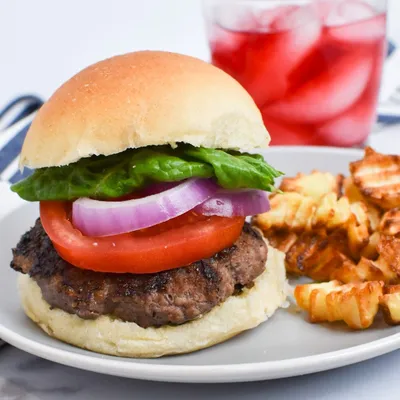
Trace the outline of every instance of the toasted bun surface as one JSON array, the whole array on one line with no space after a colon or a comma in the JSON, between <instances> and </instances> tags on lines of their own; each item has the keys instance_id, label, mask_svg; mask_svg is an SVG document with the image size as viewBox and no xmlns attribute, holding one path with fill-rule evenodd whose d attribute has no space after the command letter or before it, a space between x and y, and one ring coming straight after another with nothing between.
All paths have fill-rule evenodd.
<instances>
[{"instance_id":1,"label":"toasted bun surface","mask_svg":"<svg viewBox=\"0 0 400 400\"><path fill-rule=\"evenodd\" d=\"M29 276L20 274L19 279L19 289L23 307L26 314L46 332L51 336L79 347L101 353L119 356L152 358L167 355L192 352L224 341L246 330L254 328L266 320L286 301L286 282L284 262L284 254L270 247L269 254L265 272L255 280L255 285L250 289L245 289L241 295L231 297L199 319L177 326L166 326L158 328L141 328L136 323L126 322L105 316L100 317L95 320L85 320L58 309L51 309L48 303L43 300L40 288Z\"/></svg>"},{"instance_id":2,"label":"toasted bun surface","mask_svg":"<svg viewBox=\"0 0 400 400\"><path fill-rule=\"evenodd\" d=\"M270 138L263 124L261 114L248 93L230 76L212 65L191 57L168 52L142 51L114 57L88 67L63 84L39 111L31 126L22 149L20 165L35 168L66 165L88 156L101 154L108 155L124 151L129 148L185 142L196 146L247 150L268 145Z\"/></svg>"}]
</instances>

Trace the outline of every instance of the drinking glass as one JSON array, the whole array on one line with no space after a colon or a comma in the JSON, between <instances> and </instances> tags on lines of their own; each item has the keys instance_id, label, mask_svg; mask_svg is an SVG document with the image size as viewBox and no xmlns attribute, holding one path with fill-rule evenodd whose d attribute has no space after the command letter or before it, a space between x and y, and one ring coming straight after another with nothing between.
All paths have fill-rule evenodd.
<instances>
[{"instance_id":1,"label":"drinking glass","mask_svg":"<svg viewBox=\"0 0 400 400\"><path fill-rule=\"evenodd\" d=\"M360 145L365 142L375 120L382 68L386 50L386 17L387 5L386 0L202 0L212 60L214 64L235 78L251 95L260 109L266 126L272 137L272 144L287 145L326 145L347 147Z\"/></svg>"}]
</instances>

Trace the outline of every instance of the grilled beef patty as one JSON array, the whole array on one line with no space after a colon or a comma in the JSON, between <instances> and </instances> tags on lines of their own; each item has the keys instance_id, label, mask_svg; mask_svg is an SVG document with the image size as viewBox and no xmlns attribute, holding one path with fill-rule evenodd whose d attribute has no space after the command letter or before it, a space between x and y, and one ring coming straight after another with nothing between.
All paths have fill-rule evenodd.
<instances>
[{"instance_id":1,"label":"grilled beef patty","mask_svg":"<svg viewBox=\"0 0 400 400\"><path fill-rule=\"evenodd\" d=\"M255 279L264 271L267 254L267 248L260 234L246 223L240 236L233 246L218 253L213 257L196 262L188 266L158 273L141 275L104 273L86 270L75 267L62 259L56 251L38 219L34 227L22 236L21 240L13 251L14 258L10 266L17 271L30 275L39 284L44 299L52 306L85 319L94 319L102 315L107 315L138 324L143 327L181 324L194 319L206 313L245 286L250 287Z\"/></svg>"}]
</instances>

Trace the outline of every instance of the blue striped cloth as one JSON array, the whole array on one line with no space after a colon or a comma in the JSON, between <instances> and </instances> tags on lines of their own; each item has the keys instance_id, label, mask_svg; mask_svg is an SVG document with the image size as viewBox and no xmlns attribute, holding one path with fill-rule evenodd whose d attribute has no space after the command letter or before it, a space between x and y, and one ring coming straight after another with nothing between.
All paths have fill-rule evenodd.
<instances>
[{"instance_id":1,"label":"blue striped cloth","mask_svg":"<svg viewBox=\"0 0 400 400\"><path fill-rule=\"evenodd\" d=\"M18 168L18 157L25 137L35 113L44 102L38 97L33 95L27 95L16 98L2 110L0 110L0 180L14 183L23 178L29 175L32 171L25 168L22 174ZM400 124L400 112L395 115L381 112L378 116L377 125L373 132L383 131L385 127L395 124ZM396 50L396 46L391 42L389 42L387 58L390 58ZM398 106L400 111L400 103Z\"/></svg>"},{"instance_id":2,"label":"blue striped cloth","mask_svg":"<svg viewBox=\"0 0 400 400\"><path fill-rule=\"evenodd\" d=\"M15 99L0 111L0 180L5 180L14 183L30 174L31 170L25 168L22 174L18 167L18 157L27 132L30 126L32 120L36 112L43 104L43 100L36 96L32 95L25 95Z\"/></svg>"},{"instance_id":3,"label":"blue striped cloth","mask_svg":"<svg viewBox=\"0 0 400 400\"><path fill-rule=\"evenodd\" d=\"M9 166L11 162L17 158L21 150L24 139L27 132L29 128L30 124L29 124L24 127L1 149L0 154L0 172L5 170ZM28 169L24 170L22 174L19 169L8 179L12 183L16 182L24 177L29 175L31 171Z\"/></svg>"}]
</instances>

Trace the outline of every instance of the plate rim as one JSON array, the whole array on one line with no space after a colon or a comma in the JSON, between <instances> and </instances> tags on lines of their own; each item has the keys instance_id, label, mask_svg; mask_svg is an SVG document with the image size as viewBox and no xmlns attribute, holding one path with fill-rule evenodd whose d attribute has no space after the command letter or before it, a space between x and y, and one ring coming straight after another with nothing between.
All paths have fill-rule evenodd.
<instances>
[{"instance_id":1,"label":"plate rim","mask_svg":"<svg viewBox=\"0 0 400 400\"><path fill-rule=\"evenodd\" d=\"M61 364L86 370L105 374L138 379L173 382L211 383L256 381L297 376L322 371L352 364L382 355L400 348L400 331L382 338L358 345L343 349L302 357L291 358L280 360L235 364L197 365L178 364L172 365L139 363L133 358L120 358L110 359L98 353L81 354L71 350L58 348L48 344L38 342L12 330L3 325L0 320L0 336L11 345L35 355ZM266 149L256 149L257 152L266 154L283 152L296 153L303 153L344 154L360 156L364 149L311 146L274 146ZM20 206L5 213L4 217L17 212L26 205L25 203Z\"/></svg>"},{"instance_id":2,"label":"plate rim","mask_svg":"<svg viewBox=\"0 0 400 400\"><path fill-rule=\"evenodd\" d=\"M108 356L116 359L102 358L102 354L96 353L82 354L40 343L28 338L5 327L0 322L0 334L3 339L13 346L32 354L64 365L104 374L144 380L171 382L204 383L241 382L259 381L304 375L353 364L385 354L400 348L400 332L366 343L330 352L303 357L299 357L282 360L238 364L192 365L181 364L171 365L139 363L132 359L124 357L119 359L115 356Z\"/></svg>"},{"instance_id":3,"label":"plate rim","mask_svg":"<svg viewBox=\"0 0 400 400\"><path fill-rule=\"evenodd\" d=\"M359 156L363 154L365 150L365 147L368 147L368 145L362 148L344 148L329 146L312 146L278 145L273 145L266 148L256 148L250 151L253 153L270 153L289 152L300 153L304 152L317 153L330 153L330 154L334 153L341 154L346 153L351 154L355 156Z\"/></svg>"}]
</instances>

